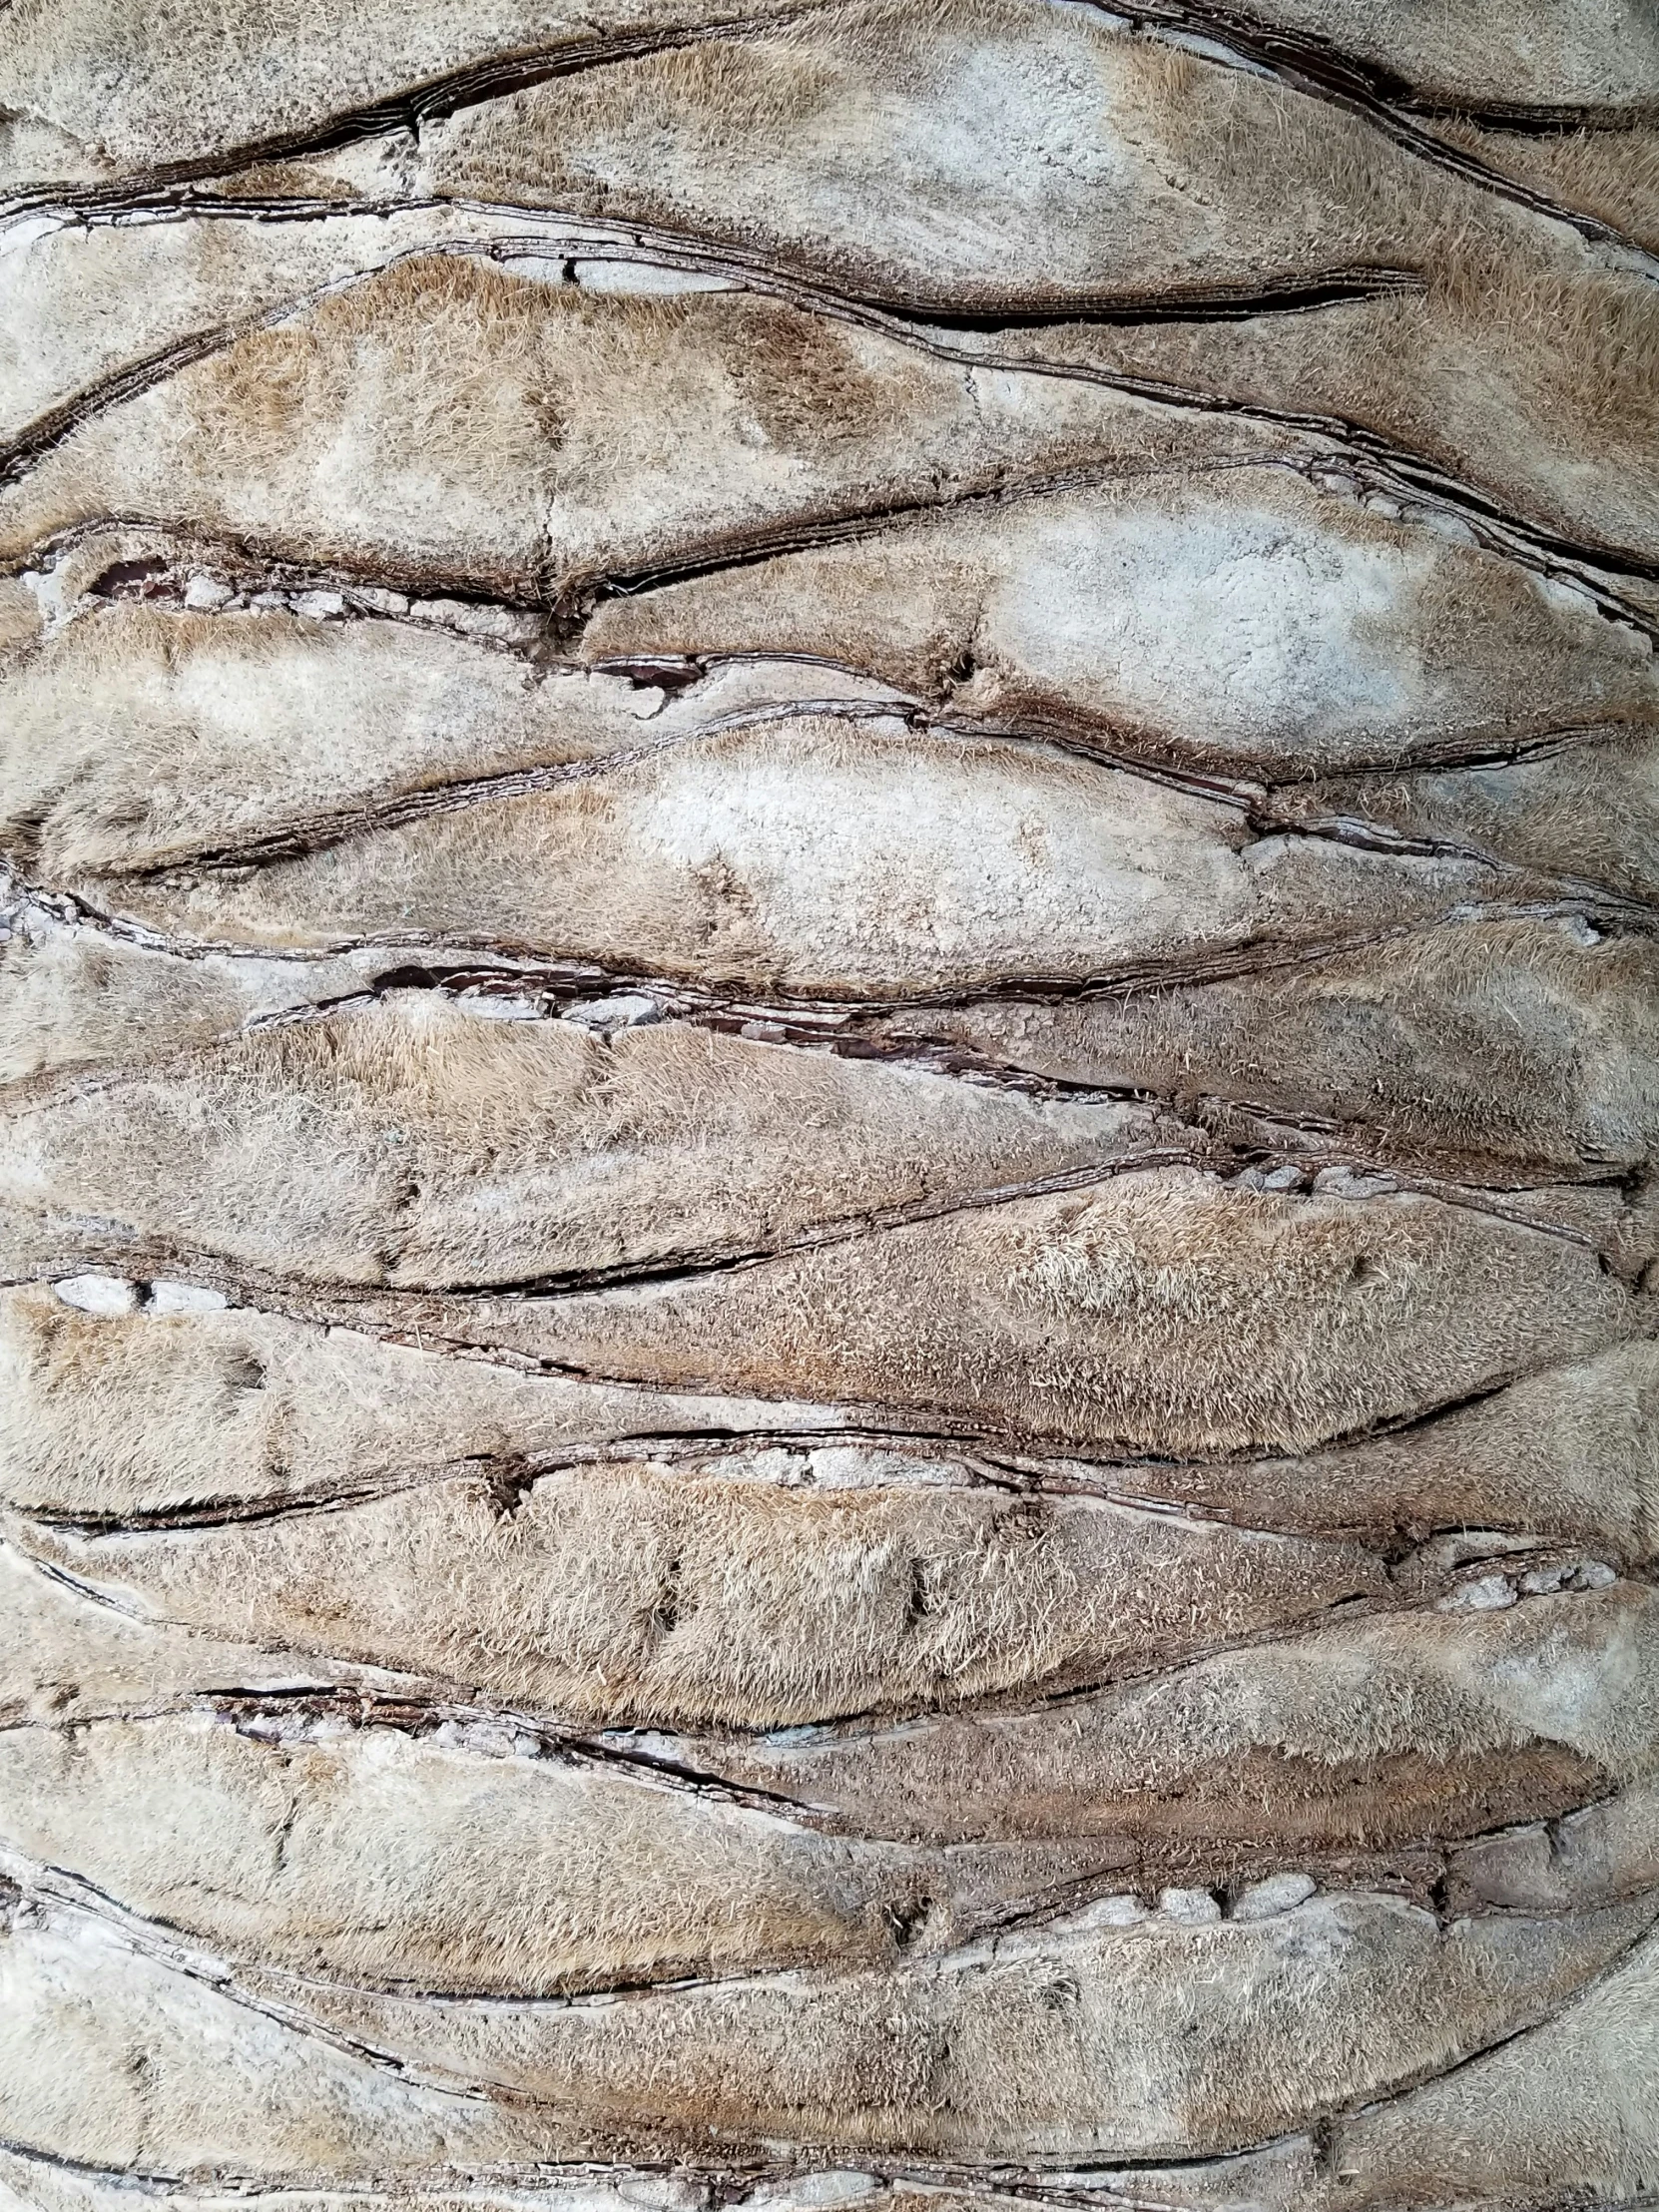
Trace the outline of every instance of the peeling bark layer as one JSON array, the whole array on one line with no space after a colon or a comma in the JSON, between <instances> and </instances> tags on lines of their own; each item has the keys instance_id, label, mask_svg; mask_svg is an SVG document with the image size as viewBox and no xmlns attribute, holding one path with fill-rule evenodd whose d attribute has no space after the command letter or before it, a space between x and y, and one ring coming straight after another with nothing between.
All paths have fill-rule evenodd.
<instances>
[{"instance_id":1,"label":"peeling bark layer","mask_svg":"<svg viewBox=\"0 0 1659 2212\"><path fill-rule=\"evenodd\" d=\"M192 9L0 1L0 2207L354 2212L1538 2212L1659 2192L1659 25L1636 0L1568 0L1538 15L1302 0L685 6Z\"/></svg>"}]
</instances>

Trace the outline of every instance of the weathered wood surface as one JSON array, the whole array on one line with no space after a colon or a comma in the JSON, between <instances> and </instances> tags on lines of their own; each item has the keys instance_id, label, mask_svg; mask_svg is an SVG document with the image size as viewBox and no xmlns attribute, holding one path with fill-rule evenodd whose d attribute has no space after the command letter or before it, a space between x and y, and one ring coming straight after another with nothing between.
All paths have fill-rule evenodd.
<instances>
[{"instance_id":1,"label":"weathered wood surface","mask_svg":"<svg viewBox=\"0 0 1659 2212\"><path fill-rule=\"evenodd\" d=\"M266 7L9 0L0 28L0 2206L433 2212L986 2212L992 2206L1527 2211L1659 2192L1659 20L1648 0L1441 8L1327 0L799 4L742 15L686 0Z\"/></svg>"}]
</instances>

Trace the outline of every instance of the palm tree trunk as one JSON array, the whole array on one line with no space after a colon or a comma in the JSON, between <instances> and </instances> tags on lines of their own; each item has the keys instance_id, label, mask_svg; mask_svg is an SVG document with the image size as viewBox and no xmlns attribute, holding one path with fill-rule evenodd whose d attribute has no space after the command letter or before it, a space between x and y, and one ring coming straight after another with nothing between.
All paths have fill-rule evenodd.
<instances>
[{"instance_id":1,"label":"palm tree trunk","mask_svg":"<svg viewBox=\"0 0 1659 2212\"><path fill-rule=\"evenodd\" d=\"M1659 1350L1655 1349L1659 835L1659 20L1644 0L1435 11L1335 1L807 0L736 19L699 0L175 10L0 0L0 831L10 872L0 984L0 2207L285 2212L840 2211L1527 2211L1659 2191Z\"/></svg>"}]
</instances>

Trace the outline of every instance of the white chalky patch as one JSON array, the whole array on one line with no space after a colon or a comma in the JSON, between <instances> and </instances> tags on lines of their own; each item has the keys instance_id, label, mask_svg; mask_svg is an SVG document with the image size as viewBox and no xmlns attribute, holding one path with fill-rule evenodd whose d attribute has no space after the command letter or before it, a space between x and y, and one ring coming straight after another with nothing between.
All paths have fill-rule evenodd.
<instances>
[{"instance_id":1,"label":"white chalky patch","mask_svg":"<svg viewBox=\"0 0 1659 2212\"><path fill-rule=\"evenodd\" d=\"M407 609L412 619L435 624L467 636L507 645L532 644L540 634L543 620L537 615L508 608L450 599L415 600Z\"/></svg>"},{"instance_id":2,"label":"white chalky patch","mask_svg":"<svg viewBox=\"0 0 1659 2212\"><path fill-rule=\"evenodd\" d=\"M1068 1930L1076 1930L1100 1927L1124 1927L1138 1924L1152 1918L1148 1908L1134 1895L1120 1893L1097 1900L1082 1912L1067 1921Z\"/></svg>"},{"instance_id":3,"label":"white chalky patch","mask_svg":"<svg viewBox=\"0 0 1659 2212\"><path fill-rule=\"evenodd\" d=\"M225 606L236 596L232 588L210 577L199 575L191 578L184 595L184 604L188 610L198 612L213 612Z\"/></svg>"},{"instance_id":4,"label":"white chalky patch","mask_svg":"<svg viewBox=\"0 0 1659 2212\"><path fill-rule=\"evenodd\" d=\"M1249 1887L1240 1894L1234 1906L1233 1919L1246 1922L1264 1920L1295 1909L1314 1895L1317 1886L1313 1879L1302 1873L1283 1873L1265 1879Z\"/></svg>"},{"instance_id":5,"label":"white chalky patch","mask_svg":"<svg viewBox=\"0 0 1659 2212\"><path fill-rule=\"evenodd\" d=\"M1223 1916L1220 1904L1208 1890L1169 1888L1159 1893L1158 1908L1160 1914L1182 1925L1195 1926L1220 1922Z\"/></svg>"},{"instance_id":6,"label":"white chalky patch","mask_svg":"<svg viewBox=\"0 0 1659 2212\"><path fill-rule=\"evenodd\" d=\"M1364 1173L1345 1166L1322 1169L1314 1179L1312 1188L1317 1195L1338 1197L1349 1200L1363 1200L1391 1193L1399 1189L1396 1180L1389 1175Z\"/></svg>"},{"instance_id":7,"label":"white chalky patch","mask_svg":"<svg viewBox=\"0 0 1659 2212\"><path fill-rule=\"evenodd\" d=\"M292 602L293 610L300 615L319 620L340 618L345 610L344 596L336 590L311 590L295 595Z\"/></svg>"},{"instance_id":8,"label":"white chalky patch","mask_svg":"<svg viewBox=\"0 0 1659 2212\"><path fill-rule=\"evenodd\" d=\"M1461 1585L1438 1602L1436 1609L1442 1611L1468 1610L1477 1611L1505 1609L1517 1601L1517 1593L1512 1583L1505 1577L1495 1574L1482 1577Z\"/></svg>"},{"instance_id":9,"label":"white chalky patch","mask_svg":"<svg viewBox=\"0 0 1659 2212\"><path fill-rule=\"evenodd\" d=\"M1242 1172L1234 1181L1235 1187L1273 1193L1300 1191L1306 1180L1305 1171L1291 1163L1286 1163L1272 1169L1252 1167Z\"/></svg>"},{"instance_id":10,"label":"white chalky patch","mask_svg":"<svg viewBox=\"0 0 1659 2212\"><path fill-rule=\"evenodd\" d=\"M100 1316L113 1317L135 1312L138 1303L136 1289L132 1281L91 1273L59 1280L54 1285L55 1293L62 1302L81 1311Z\"/></svg>"},{"instance_id":11,"label":"white chalky patch","mask_svg":"<svg viewBox=\"0 0 1659 2212\"><path fill-rule=\"evenodd\" d=\"M1363 545L1277 513L1217 504L1207 512L1196 499L1186 514L1164 518L1096 510L1034 520L987 608L985 634L993 649L1017 664L1079 685L1107 681L1119 698L1152 714L1174 684L1196 722L1230 727L1243 711L1275 751L1388 724L1417 710L1421 677L1413 653L1384 618L1408 599L1429 569L1430 556L1408 545Z\"/></svg>"},{"instance_id":12,"label":"white chalky patch","mask_svg":"<svg viewBox=\"0 0 1659 2212\"><path fill-rule=\"evenodd\" d=\"M604 999L576 1002L566 1008L563 1018L576 1024L603 1031L655 1022L663 1018L661 1008L655 1000L644 994L618 994Z\"/></svg>"},{"instance_id":13,"label":"white chalky patch","mask_svg":"<svg viewBox=\"0 0 1659 2212\"><path fill-rule=\"evenodd\" d=\"M875 2192L877 2185L873 2177L865 2173L847 2170L832 2170L805 2176L789 2185L781 2201L793 2206L811 2207L814 2212L822 2212L822 2208L843 2206L864 2200Z\"/></svg>"},{"instance_id":14,"label":"white chalky patch","mask_svg":"<svg viewBox=\"0 0 1659 2212\"><path fill-rule=\"evenodd\" d=\"M626 260L581 259L569 264L576 282L587 290L608 294L666 296L736 288L730 279L715 274Z\"/></svg>"},{"instance_id":15,"label":"white chalky patch","mask_svg":"<svg viewBox=\"0 0 1659 2212\"><path fill-rule=\"evenodd\" d=\"M477 993L463 992L455 1000L456 1007L473 1018L497 1021L533 1021L541 1018L541 1009L537 1002L524 996L482 992Z\"/></svg>"},{"instance_id":16,"label":"white chalky patch","mask_svg":"<svg viewBox=\"0 0 1659 2212\"><path fill-rule=\"evenodd\" d=\"M157 1279L151 1283L148 1307L151 1312L161 1315L225 1311L229 1303L225 1295L209 1287Z\"/></svg>"}]
</instances>

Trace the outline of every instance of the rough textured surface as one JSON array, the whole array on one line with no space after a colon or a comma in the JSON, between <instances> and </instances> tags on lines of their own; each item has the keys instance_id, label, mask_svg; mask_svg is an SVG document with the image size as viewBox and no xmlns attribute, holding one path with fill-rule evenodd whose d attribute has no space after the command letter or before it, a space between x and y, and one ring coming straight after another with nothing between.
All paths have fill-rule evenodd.
<instances>
[{"instance_id":1,"label":"rough textured surface","mask_svg":"<svg viewBox=\"0 0 1659 2212\"><path fill-rule=\"evenodd\" d=\"M265 5L0 2L0 2212L1548 2212L1659 2195L1659 19L1646 1L1145 0L1129 16L1059 0L806 0L799 6Z\"/></svg>"}]
</instances>

